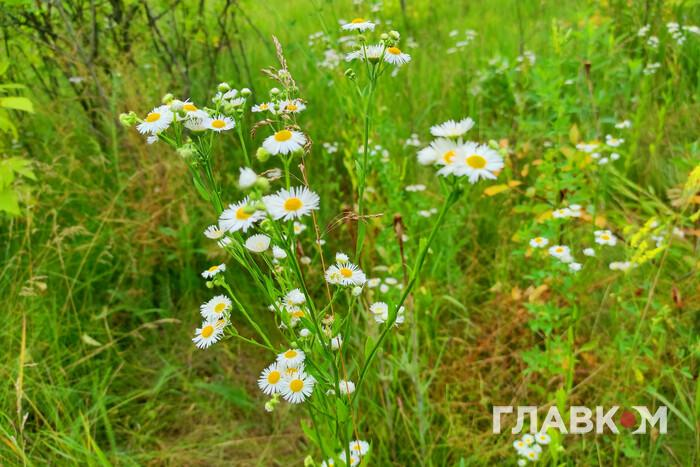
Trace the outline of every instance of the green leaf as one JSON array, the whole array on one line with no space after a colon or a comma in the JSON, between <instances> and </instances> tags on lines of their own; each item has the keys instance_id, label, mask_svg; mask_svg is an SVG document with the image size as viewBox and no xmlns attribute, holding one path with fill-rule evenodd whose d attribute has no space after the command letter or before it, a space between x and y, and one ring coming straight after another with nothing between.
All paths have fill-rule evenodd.
<instances>
[{"instance_id":1,"label":"green leaf","mask_svg":"<svg viewBox=\"0 0 700 467\"><path fill-rule=\"evenodd\" d=\"M34 112L33 104L28 98L22 97L7 97L3 98L0 98L0 107L4 108L24 111L32 113Z\"/></svg>"},{"instance_id":2,"label":"green leaf","mask_svg":"<svg viewBox=\"0 0 700 467\"><path fill-rule=\"evenodd\" d=\"M7 189L0 192L0 211L4 211L11 215L20 215L21 212L19 207L17 194L11 189Z\"/></svg>"},{"instance_id":3,"label":"green leaf","mask_svg":"<svg viewBox=\"0 0 700 467\"><path fill-rule=\"evenodd\" d=\"M197 190L202 198L206 201L210 201L210 196L207 190L206 189L199 181L196 177L193 177L193 182Z\"/></svg>"},{"instance_id":4,"label":"green leaf","mask_svg":"<svg viewBox=\"0 0 700 467\"><path fill-rule=\"evenodd\" d=\"M245 390L239 387L235 387L224 383L211 383L197 382L193 385L200 389L211 392L220 396L227 401L240 408L247 410L254 408L254 405Z\"/></svg>"}]
</instances>

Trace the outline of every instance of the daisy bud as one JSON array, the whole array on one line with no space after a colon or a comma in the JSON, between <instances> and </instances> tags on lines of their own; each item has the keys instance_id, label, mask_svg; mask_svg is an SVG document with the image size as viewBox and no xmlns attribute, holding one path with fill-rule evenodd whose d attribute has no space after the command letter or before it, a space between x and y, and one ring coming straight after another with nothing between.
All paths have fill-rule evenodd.
<instances>
[{"instance_id":1,"label":"daisy bud","mask_svg":"<svg viewBox=\"0 0 700 467\"><path fill-rule=\"evenodd\" d=\"M280 91L277 87L270 89L270 96L274 96L273 97L279 94L280 92Z\"/></svg>"},{"instance_id":2,"label":"daisy bud","mask_svg":"<svg viewBox=\"0 0 700 467\"><path fill-rule=\"evenodd\" d=\"M393 30L389 32L389 36L396 41L400 40L400 33L394 30Z\"/></svg>"},{"instance_id":3,"label":"daisy bud","mask_svg":"<svg viewBox=\"0 0 700 467\"><path fill-rule=\"evenodd\" d=\"M228 91L231 89L229 84L225 82L221 82L217 87L218 91L223 93Z\"/></svg>"},{"instance_id":4,"label":"daisy bud","mask_svg":"<svg viewBox=\"0 0 700 467\"><path fill-rule=\"evenodd\" d=\"M346 78L347 78L352 81L354 81L356 78L356 74L353 69L350 68L346 70L344 74L345 74Z\"/></svg>"},{"instance_id":5,"label":"daisy bud","mask_svg":"<svg viewBox=\"0 0 700 467\"><path fill-rule=\"evenodd\" d=\"M267 151L264 147L260 147L256 152L256 157L259 161L264 163L265 162L269 159L270 155L269 151Z\"/></svg>"},{"instance_id":6,"label":"daisy bud","mask_svg":"<svg viewBox=\"0 0 700 467\"><path fill-rule=\"evenodd\" d=\"M169 93L162 97L162 103L168 105L174 100L174 98L173 94Z\"/></svg>"},{"instance_id":7,"label":"daisy bud","mask_svg":"<svg viewBox=\"0 0 700 467\"><path fill-rule=\"evenodd\" d=\"M245 97L249 96L253 93L252 92L249 88L243 88L242 90L241 88L240 94Z\"/></svg>"},{"instance_id":8,"label":"daisy bud","mask_svg":"<svg viewBox=\"0 0 700 467\"><path fill-rule=\"evenodd\" d=\"M206 281L205 284L207 288L212 289L213 289L214 285L212 281Z\"/></svg>"},{"instance_id":9,"label":"daisy bud","mask_svg":"<svg viewBox=\"0 0 700 467\"><path fill-rule=\"evenodd\" d=\"M136 124L138 120L138 118L135 113L132 111L127 114L128 113L121 113L119 117L119 119L122 125L128 128Z\"/></svg>"},{"instance_id":10,"label":"daisy bud","mask_svg":"<svg viewBox=\"0 0 700 467\"><path fill-rule=\"evenodd\" d=\"M384 41L388 41L389 39L389 35L385 33L382 33L380 36L380 40Z\"/></svg>"},{"instance_id":11,"label":"daisy bud","mask_svg":"<svg viewBox=\"0 0 700 467\"><path fill-rule=\"evenodd\" d=\"M366 37L363 35L358 35L357 40L358 38L358 41L362 43L366 42Z\"/></svg>"},{"instance_id":12,"label":"daisy bud","mask_svg":"<svg viewBox=\"0 0 700 467\"><path fill-rule=\"evenodd\" d=\"M362 291L362 287L356 286L358 287L354 287L352 291L352 295L357 297L357 296L361 295Z\"/></svg>"},{"instance_id":13,"label":"daisy bud","mask_svg":"<svg viewBox=\"0 0 700 467\"><path fill-rule=\"evenodd\" d=\"M313 467L316 465L315 462L311 456L312 455L309 455L305 458L304 463L304 467Z\"/></svg>"},{"instance_id":14,"label":"daisy bud","mask_svg":"<svg viewBox=\"0 0 700 467\"><path fill-rule=\"evenodd\" d=\"M258 178L256 173L251 169L246 167L244 168L239 168L240 172L239 179L238 183L240 188L244 190L254 186Z\"/></svg>"},{"instance_id":15,"label":"daisy bud","mask_svg":"<svg viewBox=\"0 0 700 467\"><path fill-rule=\"evenodd\" d=\"M224 113L229 115L234 113L236 109L234 105L230 103L226 103L223 108Z\"/></svg>"},{"instance_id":16,"label":"daisy bud","mask_svg":"<svg viewBox=\"0 0 700 467\"><path fill-rule=\"evenodd\" d=\"M270 183L268 179L264 177L258 177L255 182L255 186L259 188L261 191L266 192L270 189Z\"/></svg>"},{"instance_id":17,"label":"daisy bud","mask_svg":"<svg viewBox=\"0 0 700 467\"><path fill-rule=\"evenodd\" d=\"M195 153L195 152L191 147L187 146L183 146L177 149L177 153L186 161L190 161L193 157Z\"/></svg>"}]
</instances>

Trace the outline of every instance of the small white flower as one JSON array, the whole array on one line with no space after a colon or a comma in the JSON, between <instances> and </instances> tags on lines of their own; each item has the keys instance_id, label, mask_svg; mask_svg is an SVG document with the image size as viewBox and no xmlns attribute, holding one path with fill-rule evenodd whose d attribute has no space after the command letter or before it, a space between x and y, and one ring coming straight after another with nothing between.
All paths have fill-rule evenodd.
<instances>
[{"instance_id":1,"label":"small white flower","mask_svg":"<svg viewBox=\"0 0 700 467\"><path fill-rule=\"evenodd\" d=\"M216 132L220 132L229 130L234 128L235 124L233 120L227 117L220 115L207 120L206 127Z\"/></svg>"},{"instance_id":2,"label":"small white flower","mask_svg":"<svg viewBox=\"0 0 700 467\"><path fill-rule=\"evenodd\" d=\"M300 222L296 221L295 220L293 225L294 233L294 234L298 235L305 231L307 227L306 225Z\"/></svg>"},{"instance_id":3,"label":"small white flower","mask_svg":"<svg viewBox=\"0 0 700 467\"><path fill-rule=\"evenodd\" d=\"M365 456L368 452L370 447L368 442L360 440L351 441L349 447L351 452L353 452L361 456Z\"/></svg>"},{"instance_id":4,"label":"small white flower","mask_svg":"<svg viewBox=\"0 0 700 467\"><path fill-rule=\"evenodd\" d=\"M262 234L256 234L247 238L245 242L245 247L250 251L256 253L261 253L265 251L269 248L271 240L269 236Z\"/></svg>"},{"instance_id":5,"label":"small white flower","mask_svg":"<svg viewBox=\"0 0 700 467\"><path fill-rule=\"evenodd\" d=\"M367 282L367 287L370 288L374 288L380 285L381 281L381 279L379 278L369 278Z\"/></svg>"},{"instance_id":6,"label":"small white flower","mask_svg":"<svg viewBox=\"0 0 700 467\"><path fill-rule=\"evenodd\" d=\"M200 328L197 328L195 332L195 336L192 340L198 348L205 349L220 340L223 335L223 327L217 326L217 322L205 321Z\"/></svg>"},{"instance_id":7,"label":"small white flower","mask_svg":"<svg viewBox=\"0 0 700 467\"><path fill-rule=\"evenodd\" d=\"M411 61L411 56L401 51L398 47L393 46L387 48L384 55L384 61L391 64L396 65L402 65L407 63Z\"/></svg>"},{"instance_id":8,"label":"small white flower","mask_svg":"<svg viewBox=\"0 0 700 467\"><path fill-rule=\"evenodd\" d=\"M265 214L263 211L251 209L248 205L249 200L247 196L241 201L235 204L231 204L228 208L223 211L219 219L219 224L222 229L231 232L235 232L241 230L245 232L257 222L265 218Z\"/></svg>"},{"instance_id":9,"label":"small white flower","mask_svg":"<svg viewBox=\"0 0 700 467\"><path fill-rule=\"evenodd\" d=\"M363 271L356 265L348 262L330 266L325 273L325 278L330 284L334 284L346 286L352 285L353 286L362 286L366 281L366 277Z\"/></svg>"},{"instance_id":10,"label":"small white flower","mask_svg":"<svg viewBox=\"0 0 700 467\"><path fill-rule=\"evenodd\" d=\"M241 167L239 170L240 172L238 184L240 189L246 189L252 187L256 182L258 177L254 170L250 168L246 167Z\"/></svg>"},{"instance_id":11,"label":"small white flower","mask_svg":"<svg viewBox=\"0 0 700 467\"><path fill-rule=\"evenodd\" d=\"M214 265L209 268L201 273L202 277L205 278L212 278L214 277L221 272L224 272L226 269L226 265L222 263L218 265Z\"/></svg>"},{"instance_id":12,"label":"small white flower","mask_svg":"<svg viewBox=\"0 0 700 467\"><path fill-rule=\"evenodd\" d=\"M232 301L225 295L217 295L200 306L200 312L202 316L206 321L215 322L223 318L226 312L232 308Z\"/></svg>"},{"instance_id":13,"label":"small white flower","mask_svg":"<svg viewBox=\"0 0 700 467\"><path fill-rule=\"evenodd\" d=\"M166 104L153 109L146 117L136 128L142 134L147 134L156 135L169 127L174 118L174 114Z\"/></svg>"},{"instance_id":14,"label":"small white flower","mask_svg":"<svg viewBox=\"0 0 700 467\"><path fill-rule=\"evenodd\" d=\"M529 243L531 247L536 248L541 248L546 246L549 242L550 241L546 238L542 237L536 237L532 239L531 239Z\"/></svg>"},{"instance_id":15,"label":"small white flower","mask_svg":"<svg viewBox=\"0 0 700 467\"><path fill-rule=\"evenodd\" d=\"M535 438L536 442L542 445L546 445L550 443L551 439L551 438L548 434L544 433L539 433L535 435Z\"/></svg>"},{"instance_id":16,"label":"small white flower","mask_svg":"<svg viewBox=\"0 0 700 467\"><path fill-rule=\"evenodd\" d=\"M269 395L279 393L283 384L282 373L277 363L274 363L263 370L258 380L258 385L264 394Z\"/></svg>"},{"instance_id":17,"label":"small white flower","mask_svg":"<svg viewBox=\"0 0 700 467\"><path fill-rule=\"evenodd\" d=\"M283 129L266 138L263 143L263 148L273 155L280 154L287 154L298 151L303 148L307 141L305 135L299 131Z\"/></svg>"},{"instance_id":18,"label":"small white flower","mask_svg":"<svg viewBox=\"0 0 700 467\"><path fill-rule=\"evenodd\" d=\"M449 120L443 123L431 127L430 130L431 134L437 137L456 138L463 135L473 127L475 122L471 118L467 117L459 121Z\"/></svg>"},{"instance_id":19,"label":"small white flower","mask_svg":"<svg viewBox=\"0 0 700 467\"><path fill-rule=\"evenodd\" d=\"M340 393L343 395L347 395L352 394L355 390L355 384L351 381L341 380L339 381L339 385Z\"/></svg>"},{"instance_id":20,"label":"small white flower","mask_svg":"<svg viewBox=\"0 0 700 467\"><path fill-rule=\"evenodd\" d=\"M281 101L278 105L278 111L281 112L293 113L297 113L301 112L306 109L306 105L302 101L298 99L290 100Z\"/></svg>"},{"instance_id":21,"label":"small white flower","mask_svg":"<svg viewBox=\"0 0 700 467\"><path fill-rule=\"evenodd\" d=\"M363 18L358 17L345 24L341 26L341 29L349 31L356 31L361 32L369 30L369 31L373 31L375 27L375 23L374 23Z\"/></svg>"},{"instance_id":22,"label":"small white flower","mask_svg":"<svg viewBox=\"0 0 700 467\"><path fill-rule=\"evenodd\" d=\"M310 215L311 211L319 209L320 198L316 193L305 187L293 187L288 190L283 188L275 194L266 196L262 199L268 211L274 219L282 219L286 221L299 218L306 215Z\"/></svg>"},{"instance_id":23,"label":"small white flower","mask_svg":"<svg viewBox=\"0 0 700 467\"><path fill-rule=\"evenodd\" d=\"M272 249L273 255L274 258L279 260L284 259L287 257L287 253L281 248L279 246L275 245Z\"/></svg>"},{"instance_id":24,"label":"small white flower","mask_svg":"<svg viewBox=\"0 0 700 467\"><path fill-rule=\"evenodd\" d=\"M218 227L220 226L215 225L211 225L207 227L207 228L204 232L204 234L207 238L217 240L222 238L226 231Z\"/></svg>"},{"instance_id":25,"label":"small white flower","mask_svg":"<svg viewBox=\"0 0 700 467\"><path fill-rule=\"evenodd\" d=\"M341 252L337 252L335 256L336 262L340 264L341 263L345 263L349 262L349 258L346 254Z\"/></svg>"},{"instance_id":26,"label":"small white flower","mask_svg":"<svg viewBox=\"0 0 700 467\"><path fill-rule=\"evenodd\" d=\"M554 245L548 249L550 255L556 258L561 259L565 258L570 257L570 251L569 247L561 245Z\"/></svg>"},{"instance_id":27,"label":"small white flower","mask_svg":"<svg viewBox=\"0 0 700 467\"><path fill-rule=\"evenodd\" d=\"M580 263L574 262L570 262L569 265L569 269L573 272L577 272L581 270L582 266Z\"/></svg>"},{"instance_id":28,"label":"small white flower","mask_svg":"<svg viewBox=\"0 0 700 467\"><path fill-rule=\"evenodd\" d=\"M282 365L282 369L290 368L295 368L299 366L304 363L305 357L305 353L301 350L292 348L282 353L278 354L277 359L278 364Z\"/></svg>"},{"instance_id":29,"label":"small white flower","mask_svg":"<svg viewBox=\"0 0 700 467\"><path fill-rule=\"evenodd\" d=\"M596 256L596 253L594 249L589 247L590 248L586 248L582 251L585 256L592 257Z\"/></svg>"},{"instance_id":30,"label":"small white flower","mask_svg":"<svg viewBox=\"0 0 700 467\"><path fill-rule=\"evenodd\" d=\"M291 305L296 306L304 304L306 301L306 297L302 291L298 288L292 290L285 295L284 300L285 305Z\"/></svg>"},{"instance_id":31,"label":"small white flower","mask_svg":"<svg viewBox=\"0 0 700 467\"><path fill-rule=\"evenodd\" d=\"M315 380L312 376L308 375L303 372L300 372L294 376L283 378L283 384L281 388L282 397L288 402L294 404L300 403L310 396L313 390Z\"/></svg>"},{"instance_id":32,"label":"small white flower","mask_svg":"<svg viewBox=\"0 0 700 467\"><path fill-rule=\"evenodd\" d=\"M605 245L614 246L617 242L617 238L613 235L611 231L607 230L599 230L594 232L595 242L601 245Z\"/></svg>"},{"instance_id":33,"label":"small white flower","mask_svg":"<svg viewBox=\"0 0 700 467\"><path fill-rule=\"evenodd\" d=\"M342 345L343 340L341 335L340 334L330 340L332 350L339 350Z\"/></svg>"}]
</instances>

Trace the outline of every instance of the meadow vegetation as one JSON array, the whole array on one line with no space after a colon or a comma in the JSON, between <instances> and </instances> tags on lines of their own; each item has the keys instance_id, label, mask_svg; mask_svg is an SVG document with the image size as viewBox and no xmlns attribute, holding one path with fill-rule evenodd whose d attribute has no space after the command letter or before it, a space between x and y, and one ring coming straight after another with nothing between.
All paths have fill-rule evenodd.
<instances>
[{"instance_id":1,"label":"meadow vegetation","mask_svg":"<svg viewBox=\"0 0 700 467\"><path fill-rule=\"evenodd\" d=\"M3 310L0 404L0 464L9 465L320 465L349 456L366 465L518 465L519 461L549 465L697 465L700 461L699 309L700 165L700 6L696 2L645 0L342 1L338 0L86 1L41 2L0 0L0 294ZM567 415L569 406L669 407L668 434L562 435L551 429L532 461L516 445L522 435L491 432L494 405L538 405L541 419L551 405ZM280 361L288 349L304 349L309 391L302 399L257 381L266 367L282 371L299 364ZM374 22L374 31L341 27L360 16ZM453 163L439 158L450 152L483 159ZM185 101L196 104L200 121L188 116ZM452 138L439 123L459 120ZM277 106L277 112L250 110L264 102ZM204 235L210 224L229 231ZM304 202L290 211L289 198Z\"/></svg>"}]
</instances>

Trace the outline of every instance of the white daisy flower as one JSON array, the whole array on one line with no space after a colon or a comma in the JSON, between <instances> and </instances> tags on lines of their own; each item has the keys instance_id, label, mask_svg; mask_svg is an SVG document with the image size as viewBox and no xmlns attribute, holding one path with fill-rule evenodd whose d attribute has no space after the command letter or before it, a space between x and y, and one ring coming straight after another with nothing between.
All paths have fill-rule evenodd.
<instances>
[{"instance_id":1,"label":"white daisy flower","mask_svg":"<svg viewBox=\"0 0 700 467\"><path fill-rule=\"evenodd\" d=\"M278 103L278 108L279 112L296 113L302 112L306 109L306 105L302 101L298 99L288 100L282 101Z\"/></svg>"},{"instance_id":2,"label":"white daisy flower","mask_svg":"<svg viewBox=\"0 0 700 467\"><path fill-rule=\"evenodd\" d=\"M354 51L347 54L345 58L346 61L361 60L367 59L371 62L377 62L382 59L385 53L385 46L381 45L364 45L359 49Z\"/></svg>"},{"instance_id":3,"label":"white daisy flower","mask_svg":"<svg viewBox=\"0 0 700 467\"><path fill-rule=\"evenodd\" d=\"M339 383L339 389L341 394L343 395L347 395L352 394L355 390L355 384L351 381L347 380L340 380Z\"/></svg>"},{"instance_id":4,"label":"white daisy flower","mask_svg":"<svg viewBox=\"0 0 700 467\"><path fill-rule=\"evenodd\" d=\"M277 358L277 362L284 368L291 367L296 367L302 364L305 358L305 354L302 350L298 349L290 349L282 353L278 354Z\"/></svg>"},{"instance_id":5,"label":"white daisy flower","mask_svg":"<svg viewBox=\"0 0 700 467\"><path fill-rule=\"evenodd\" d=\"M293 226L294 234L298 235L305 231L307 227L306 225L295 220Z\"/></svg>"},{"instance_id":6,"label":"white daisy flower","mask_svg":"<svg viewBox=\"0 0 700 467\"><path fill-rule=\"evenodd\" d=\"M370 288L374 288L380 285L381 281L381 279L379 278L369 278L367 282L367 287Z\"/></svg>"},{"instance_id":7,"label":"white daisy flower","mask_svg":"<svg viewBox=\"0 0 700 467\"><path fill-rule=\"evenodd\" d=\"M609 265L610 270L615 270L626 271L634 266L635 266L634 263L627 261L623 262L611 262Z\"/></svg>"},{"instance_id":8,"label":"white daisy flower","mask_svg":"<svg viewBox=\"0 0 700 467\"><path fill-rule=\"evenodd\" d=\"M226 131L234 128L235 124L233 120L225 116L220 115L209 119L206 123L207 127L212 130L218 132Z\"/></svg>"},{"instance_id":9,"label":"white daisy flower","mask_svg":"<svg viewBox=\"0 0 700 467\"><path fill-rule=\"evenodd\" d=\"M272 249L273 257L278 260L284 259L287 257L287 253L280 247L276 245L274 245Z\"/></svg>"},{"instance_id":10,"label":"white daisy flower","mask_svg":"<svg viewBox=\"0 0 700 467\"><path fill-rule=\"evenodd\" d=\"M539 433L535 435L535 438L536 442L542 445L546 445L550 443L551 442L551 438L548 434L544 433Z\"/></svg>"},{"instance_id":11,"label":"white daisy flower","mask_svg":"<svg viewBox=\"0 0 700 467\"><path fill-rule=\"evenodd\" d=\"M581 270L583 264L575 262L570 262L568 265L570 270L573 272L577 272Z\"/></svg>"},{"instance_id":12,"label":"white daisy flower","mask_svg":"<svg viewBox=\"0 0 700 467\"><path fill-rule=\"evenodd\" d=\"M572 213L571 209L567 208L559 208L561 209L557 209L552 212L552 217L555 218L563 218L572 217Z\"/></svg>"},{"instance_id":13,"label":"white daisy flower","mask_svg":"<svg viewBox=\"0 0 700 467\"><path fill-rule=\"evenodd\" d=\"M215 225L211 225L207 227L207 228L204 232L204 234L207 238L217 240L222 238L225 233L225 230L221 229L219 226Z\"/></svg>"},{"instance_id":14,"label":"white daisy flower","mask_svg":"<svg viewBox=\"0 0 700 467\"><path fill-rule=\"evenodd\" d=\"M617 244L617 239L610 230L599 230L594 232L595 242L602 245L606 245L613 246Z\"/></svg>"},{"instance_id":15,"label":"white daisy flower","mask_svg":"<svg viewBox=\"0 0 700 467\"><path fill-rule=\"evenodd\" d=\"M393 46L387 48L384 55L384 61L391 64L396 65L402 65L407 63L411 61L411 56L401 51L398 47Z\"/></svg>"},{"instance_id":16,"label":"white daisy flower","mask_svg":"<svg viewBox=\"0 0 700 467\"><path fill-rule=\"evenodd\" d=\"M610 154L610 159L614 161L615 161L619 160L621 156L620 155L619 153L614 152Z\"/></svg>"},{"instance_id":17,"label":"white daisy flower","mask_svg":"<svg viewBox=\"0 0 700 467\"><path fill-rule=\"evenodd\" d=\"M358 17L345 24L341 26L341 29L349 31L357 31L361 32L369 30L369 31L373 31L375 27L375 23L374 23L363 18Z\"/></svg>"},{"instance_id":18,"label":"white daisy flower","mask_svg":"<svg viewBox=\"0 0 700 467\"><path fill-rule=\"evenodd\" d=\"M245 247L250 251L256 253L261 253L265 251L269 248L271 240L269 236L262 234L256 234L247 238L245 242Z\"/></svg>"},{"instance_id":19,"label":"white daisy flower","mask_svg":"<svg viewBox=\"0 0 700 467\"><path fill-rule=\"evenodd\" d=\"M347 459L347 455L346 451L343 451L339 453L337 457L346 465L348 465L351 467L355 467L359 465L361 461L361 457L356 453L351 451L350 456L350 460L349 464L348 464Z\"/></svg>"},{"instance_id":20,"label":"white daisy flower","mask_svg":"<svg viewBox=\"0 0 700 467\"><path fill-rule=\"evenodd\" d=\"M389 286L385 284L381 284L379 287L380 292L382 293L386 293L390 290Z\"/></svg>"},{"instance_id":21,"label":"white daisy flower","mask_svg":"<svg viewBox=\"0 0 700 467\"><path fill-rule=\"evenodd\" d=\"M340 334L333 338L332 338L330 342L332 350L339 350L342 345L343 340L341 335Z\"/></svg>"},{"instance_id":22,"label":"white daisy flower","mask_svg":"<svg viewBox=\"0 0 700 467\"><path fill-rule=\"evenodd\" d=\"M561 245L557 245L550 247L548 251L550 255L556 258L561 259L568 257L570 257L570 251L569 247Z\"/></svg>"},{"instance_id":23,"label":"white daisy flower","mask_svg":"<svg viewBox=\"0 0 700 467\"><path fill-rule=\"evenodd\" d=\"M398 280L396 278L392 277L386 277L384 280L385 283L391 285L396 285L398 284Z\"/></svg>"},{"instance_id":24,"label":"white daisy flower","mask_svg":"<svg viewBox=\"0 0 700 467\"><path fill-rule=\"evenodd\" d=\"M310 396L313 391L315 381L313 377L302 372L293 377L287 377L283 378L283 384L281 388L282 397L288 402L294 404L300 403Z\"/></svg>"},{"instance_id":25,"label":"white daisy flower","mask_svg":"<svg viewBox=\"0 0 700 467\"><path fill-rule=\"evenodd\" d=\"M527 448L522 454L524 457L533 462L539 459L540 455L537 451L531 448Z\"/></svg>"},{"instance_id":26,"label":"white daisy flower","mask_svg":"<svg viewBox=\"0 0 700 467\"><path fill-rule=\"evenodd\" d=\"M292 290L286 294L283 300L286 305L291 305L296 306L304 304L306 301L306 297L300 289L298 288Z\"/></svg>"},{"instance_id":27,"label":"white daisy flower","mask_svg":"<svg viewBox=\"0 0 700 467\"><path fill-rule=\"evenodd\" d=\"M281 388L284 383L282 377L282 372L278 367L277 363L273 363L262 371L258 380L258 385L264 394L269 395L279 393Z\"/></svg>"},{"instance_id":28,"label":"white daisy flower","mask_svg":"<svg viewBox=\"0 0 700 467\"><path fill-rule=\"evenodd\" d=\"M306 338L312 335L311 331L307 328L304 328L299 331L299 336L303 338Z\"/></svg>"},{"instance_id":29,"label":"white daisy flower","mask_svg":"<svg viewBox=\"0 0 700 467\"><path fill-rule=\"evenodd\" d=\"M354 286L364 285L366 281L366 276L362 270L356 265L349 262L339 264L330 266L327 270L325 274L326 279L329 283L347 286L351 285Z\"/></svg>"},{"instance_id":30,"label":"white daisy flower","mask_svg":"<svg viewBox=\"0 0 700 467\"><path fill-rule=\"evenodd\" d=\"M311 264L311 258L307 256L302 256L300 259L301 264L306 265L307 265Z\"/></svg>"},{"instance_id":31,"label":"white daisy flower","mask_svg":"<svg viewBox=\"0 0 700 467\"><path fill-rule=\"evenodd\" d=\"M459 121L449 120L441 124L435 125L430 128L431 134L437 137L456 138L463 135L473 127L475 122L471 118L467 117Z\"/></svg>"},{"instance_id":32,"label":"white daisy flower","mask_svg":"<svg viewBox=\"0 0 700 467\"><path fill-rule=\"evenodd\" d=\"M174 114L166 104L153 109L146 117L136 128L142 134L150 134L155 135L167 129L174 119Z\"/></svg>"},{"instance_id":33,"label":"white daisy flower","mask_svg":"<svg viewBox=\"0 0 700 467\"><path fill-rule=\"evenodd\" d=\"M522 458L520 458L519 460L518 458L517 464L519 467L523 467L527 465L527 460Z\"/></svg>"},{"instance_id":34,"label":"white daisy flower","mask_svg":"<svg viewBox=\"0 0 700 467\"><path fill-rule=\"evenodd\" d=\"M239 177L238 184L240 189L246 189L252 187L256 182L258 177L254 170L250 168L246 167L240 167L239 170Z\"/></svg>"},{"instance_id":35,"label":"white daisy flower","mask_svg":"<svg viewBox=\"0 0 700 467\"><path fill-rule=\"evenodd\" d=\"M452 140L444 138L438 138L427 147L418 152L418 162L423 165L428 165L437 164L443 166L450 167L457 162L457 158L461 158L463 146L460 141L456 142Z\"/></svg>"},{"instance_id":36,"label":"white daisy flower","mask_svg":"<svg viewBox=\"0 0 700 467\"><path fill-rule=\"evenodd\" d=\"M468 176L469 182L473 184L482 179L497 179L495 172L502 170L505 162L499 153L485 145L478 145L474 143L465 143L462 152L462 157L457 159L453 167L452 172L457 176Z\"/></svg>"},{"instance_id":37,"label":"white daisy flower","mask_svg":"<svg viewBox=\"0 0 700 467\"><path fill-rule=\"evenodd\" d=\"M214 277L221 272L224 272L226 269L226 265L222 263L218 265L214 265L209 268L201 273L202 277L205 278L212 278Z\"/></svg>"},{"instance_id":38,"label":"white daisy flower","mask_svg":"<svg viewBox=\"0 0 700 467\"><path fill-rule=\"evenodd\" d=\"M241 230L245 232L257 222L265 218L265 214L263 211L255 210L251 210L248 206L249 199L246 196L243 200L235 204L231 204L227 209L222 212L219 219L219 224L221 228L229 232L235 232Z\"/></svg>"},{"instance_id":39,"label":"white daisy flower","mask_svg":"<svg viewBox=\"0 0 700 467\"><path fill-rule=\"evenodd\" d=\"M619 147L623 142L624 144L624 139L618 138L616 138L610 135L606 135L606 144L611 147Z\"/></svg>"},{"instance_id":40,"label":"white daisy flower","mask_svg":"<svg viewBox=\"0 0 700 467\"><path fill-rule=\"evenodd\" d=\"M388 315L388 305L384 302L374 302L370 307L370 312L374 315Z\"/></svg>"},{"instance_id":41,"label":"white daisy flower","mask_svg":"<svg viewBox=\"0 0 700 467\"><path fill-rule=\"evenodd\" d=\"M583 250L583 254L586 256L590 257L594 257L596 254L595 250L592 248L586 248Z\"/></svg>"},{"instance_id":42,"label":"white daisy flower","mask_svg":"<svg viewBox=\"0 0 700 467\"><path fill-rule=\"evenodd\" d=\"M209 321L205 321L200 328L197 328L195 332L195 336L192 340L198 348L205 349L220 340L223 335L223 327L218 327L216 322Z\"/></svg>"},{"instance_id":43,"label":"white daisy flower","mask_svg":"<svg viewBox=\"0 0 700 467\"><path fill-rule=\"evenodd\" d=\"M370 446L368 442L361 440L355 440L350 442L350 446L349 444L350 451L362 456L366 455L369 450Z\"/></svg>"},{"instance_id":44,"label":"white daisy flower","mask_svg":"<svg viewBox=\"0 0 700 467\"><path fill-rule=\"evenodd\" d=\"M424 191L426 190L426 186L422 184L417 184L413 185L408 185L405 187L405 191L410 192L417 192Z\"/></svg>"},{"instance_id":45,"label":"white daisy flower","mask_svg":"<svg viewBox=\"0 0 700 467\"><path fill-rule=\"evenodd\" d=\"M288 154L302 149L307 141L305 135L299 131L283 129L266 138L263 143L263 148L273 155L280 154Z\"/></svg>"},{"instance_id":46,"label":"white daisy flower","mask_svg":"<svg viewBox=\"0 0 700 467\"><path fill-rule=\"evenodd\" d=\"M624 129L631 128L632 124L631 121L627 120L624 120L615 124L615 128L620 129Z\"/></svg>"},{"instance_id":47,"label":"white daisy flower","mask_svg":"<svg viewBox=\"0 0 700 467\"><path fill-rule=\"evenodd\" d=\"M530 446L534 444L535 443L535 439L533 435L529 434L525 434L522 438L526 445Z\"/></svg>"},{"instance_id":48,"label":"white daisy flower","mask_svg":"<svg viewBox=\"0 0 700 467\"><path fill-rule=\"evenodd\" d=\"M530 246L534 248L541 248L546 246L549 242L550 241L546 238L542 237L535 237L529 241Z\"/></svg>"},{"instance_id":49,"label":"white daisy flower","mask_svg":"<svg viewBox=\"0 0 700 467\"><path fill-rule=\"evenodd\" d=\"M515 449L519 454L523 454L526 449L528 449L528 445L521 439L519 439L513 442L513 446Z\"/></svg>"},{"instance_id":50,"label":"white daisy flower","mask_svg":"<svg viewBox=\"0 0 700 467\"><path fill-rule=\"evenodd\" d=\"M268 111L273 111L274 114L274 104L268 103L262 103L252 106L251 111L255 113L263 112Z\"/></svg>"},{"instance_id":51,"label":"white daisy flower","mask_svg":"<svg viewBox=\"0 0 700 467\"><path fill-rule=\"evenodd\" d=\"M310 214L312 210L319 209L320 198L316 193L305 187L293 187L288 190L282 189L274 195L265 196L263 199L268 211L274 219L282 219L286 221L301 217Z\"/></svg>"},{"instance_id":52,"label":"white daisy flower","mask_svg":"<svg viewBox=\"0 0 700 467\"><path fill-rule=\"evenodd\" d=\"M215 322L223 317L226 311L230 310L232 307L232 301L225 295L217 295L200 306L200 312L202 316L206 321Z\"/></svg>"},{"instance_id":53,"label":"white daisy flower","mask_svg":"<svg viewBox=\"0 0 700 467\"><path fill-rule=\"evenodd\" d=\"M208 124L210 119L209 115L205 111L201 110L196 110L192 112L187 112L184 118L184 126L189 130L198 132L203 131L209 128Z\"/></svg>"}]
</instances>

